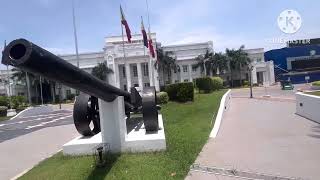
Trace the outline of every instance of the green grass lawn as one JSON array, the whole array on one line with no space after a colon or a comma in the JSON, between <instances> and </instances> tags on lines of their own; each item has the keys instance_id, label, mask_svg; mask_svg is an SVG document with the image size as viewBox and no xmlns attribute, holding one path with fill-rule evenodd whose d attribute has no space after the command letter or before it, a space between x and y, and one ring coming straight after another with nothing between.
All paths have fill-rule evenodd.
<instances>
[{"instance_id":1,"label":"green grass lawn","mask_svg":"<svg viewBox=\"0 0 320 180\"><path fill-rule=\"evenodd\" d=\"M38 179L99 179L145 179L149 180L160 179L182 179L187 175L190 166L195 160L198 154L207 140L212 127L211 123L213 114L216 114L222 96L226 91L223 90L209 94L195 94L195 101L183 104L171 102L163 106L161 111L164 118L167 149L165 152L132 154L127 153L121 154L111 154L107 160L107 166L104 168L95 168L93 156L77 157L73 157L63 156L61 152L42 162L19 179L33 180Z\"/></svg>"},{"instance_id":2,"label":"green grass lawn","mask_svg":"<svg viewBox=\"0 0 320 180\"><path fill-rule=\"evenodd\" d=\"M308 92L307 94L313 95L320 96L320 91L317 91L313 92Z\"/></svg>"},{"instance_id":3,"label":"green grass lawn","mask_svg":"<svg viewBox=\"0 0 320 180\"><path fill-rule=\"evenodd\" d=\"M2 116L4 117L0 117L0 122L3 121L10 120L8 119L12 118L12 116L8 117L6 116Z\"/></svg>"}]
</instances>

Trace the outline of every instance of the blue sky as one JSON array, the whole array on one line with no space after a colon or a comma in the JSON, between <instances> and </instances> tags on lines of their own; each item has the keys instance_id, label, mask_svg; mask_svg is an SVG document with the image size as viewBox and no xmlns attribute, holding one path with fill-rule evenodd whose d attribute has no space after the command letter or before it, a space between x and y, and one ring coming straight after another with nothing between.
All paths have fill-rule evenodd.
<instances>
[{"instance_id":1,"label":"blue sky","mask_svg":"<svg viewBox=\"0 0 320 180\"><path fill-rule=\"evenodd\" d=\"M274 43L270 41L275 38L285 38L292 39L320 37L320 16L319 12L320 1L310 0L283 0L279 1L273 0L163 0L149 0L151 28L152 31L157 33L157 40L164 45L208 41L213 41L215 51L222 51L226 48L236 48L243 44L248 48L255 48L262 47L268 49L281 47L285 44ZM72 22L71 0L12 0L8 1L2 0L0 4L0 43L22 37L26 38L43 47L57 54L74 53L74 44ZM75 0L79 48L79 52L101 51L104 44L104 37L111 35L121 35L119 5L122 4L132 32L140 33L140 16L144 17L147 27L147 12L144 0ZM293 9L299 12L303 21L301 29L293 35L287 35L280 31L277 25L277 18L284 9Z\"/></svg>"}]
</instances>

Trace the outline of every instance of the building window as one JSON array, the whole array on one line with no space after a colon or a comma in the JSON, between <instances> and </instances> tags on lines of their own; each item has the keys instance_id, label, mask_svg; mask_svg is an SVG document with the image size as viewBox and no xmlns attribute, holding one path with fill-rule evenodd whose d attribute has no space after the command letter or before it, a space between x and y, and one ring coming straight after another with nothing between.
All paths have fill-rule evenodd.
<instances>
[{"instance_id":1,"label":"building window","mask_svg":"<svg viewBox=\"0 0 320 180\"><path fill-rule=\"evenodd\" d=\"M71 90L69 89L70 90L66 90L66 94L67 96L71 95Z\"/></svg>"},{"instance_id":2,"label":"building window","mask_svg":"<svg viewBox=\"0 0 320 180\"><path fill-rule=\"evenodd\" d=\"M127 85L123 85L125 91L127 91Z\"/></svg>"},{"instance_id":3,"label":"building window","mask_svg":"<svg viewBox=\"0 0 320 180\"><path fill-rule=\"evenodd\" d=\"M136 77L138 76L137 67L135 64L133 67L133 76Z\"/></svg>"},{"instance_id":4,"label":"building window","mask_svg":"<svg viewBox=\"0 0 320 180\"><path fill-rule=\"evenodd\" d=\"M261 62L261 58L257 58L257 62Z\"/></svg>"},{"instance_id":5,"label":"building window","mask_svg":"<svg viewBox=\"0 0 320 180\"><path fill-rule=\"evenodd\" d=\"M138 84L134 84L134 87L139 87L139 85Z\"/></svg>"},{"instance_id":6,"label":"building window","mask_svg":"<svg viewBox=\"0 0 320 180\"><path fill-rule=\"evenodd\" d=\"M126 76L125 66L122 66L122 71L124 79Z\"/></svg>"},{"instance_id":7,"label":"building window","mask_svg":"<svg viewBox=\"0 0 320 180\"><path fill-rule=\"evenodd\" d=\"M188 66L186 65L181 66L183 67L183 72L188 72Z\"/></svg>"},{"instance_id":8,"label":"building window","mask_svg":"<svg viewBox=\"0 0 320 180\"><path fill-rule=\"evenodd\" d=\"M150 87L150 83L144 83L144 87Z\"/></svg>"},{"instance_id":9,"label":"building window","mask_svg":"<svg viewBox=\"0 0 320 180\"><path fill-rule=\"evenodd\" d=\"M195 72L197 71L197 66L195 65L192 66L192 71Z\"/></svg>"},{"instance_id":10,"label":"building window","mask_svg":"<svg viewBox=\"0 0 320 180\"><path fill-rule=\"evenodd\" d=\"M179 80L175 80L175 83L179 83Z\"/></svg>"},{"instance_id":11,"label":"building window","mask_svg":"<svg viewBox=\"0 0 320 180\"><path fill-rule=\"evenodd\" d=\"M166 81L166 84L170 84L170 81Z\"/></svg>"},{"instance_id":12,"label":"building window","mask_svg":"<svg viewBox=\"0 0 320 180\"><path fill-rule=\"evenodd\" d=\"M149 76L149 74L148 63L144 63L143 66L143 72L144 76Z\"/></svg>"},{"instance_id":13,"label":"building window","mask_svg":"<svg viewBox=\"0 0 320 180\"><path fill-rule=\"evenodd\" d=\"M184 79L184 82L189 82L189 80L188 79Z\"/></svg>"}]
</instances>

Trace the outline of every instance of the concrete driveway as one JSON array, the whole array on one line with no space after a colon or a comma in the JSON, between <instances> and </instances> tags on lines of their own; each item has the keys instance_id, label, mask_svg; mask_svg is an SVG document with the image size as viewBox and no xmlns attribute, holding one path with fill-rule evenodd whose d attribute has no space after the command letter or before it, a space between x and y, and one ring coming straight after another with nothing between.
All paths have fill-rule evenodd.
<instances>
[{"instance_id":1,"label":"concrete driveway","mask_svg":"<svg viewBox=\"0 0 320 180\"><path fill-rule=\"evenodd\" d=\"M295 114L295 102L289 99L294 97L294 91L286 91L276 90L273 86L269 91L271 95L278 98L266 98L250 99L243 96L249 90L232 90L232 99L230 108L224 116L218 136L214 139L209 139L196 161L197 165L189 173L186 179L272 179L320 179L320 168L320 125L299 116ZM258 93L263 94L264 89L256 90L256 96ZM215 175L220 173L225 175Z\"/></svg>"},{"instance_id":2,"label":"concrete driveway","mask_svg":"<svg viewBox=\"0 0 320 180\"><path fill-rule=\"evenodd\" d=\"M39 114L32 116L21 117L6 121L0 123L0 179L5 180L13 178L17 175L31 168L44 159L49 157L62 148L62 145L79 135L76 130L73 124L72 112L65 110L61 110L50 113Z\"/></svg>"}]
</instances>

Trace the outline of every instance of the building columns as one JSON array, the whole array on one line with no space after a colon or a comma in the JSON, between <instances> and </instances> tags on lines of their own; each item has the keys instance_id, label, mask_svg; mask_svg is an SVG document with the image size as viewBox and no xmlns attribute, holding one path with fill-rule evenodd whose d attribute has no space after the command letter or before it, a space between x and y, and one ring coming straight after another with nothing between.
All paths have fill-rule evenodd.
<instances>
[{"instance_id":1,"label":"building columns","mask_svg":"<svg viewBox=\"0 0 320 180\"><path fill-rule=\"evenodd\" d=\"M126 63L125 64L125 70L126 74L127 86L127 90L130 91L131 87L131 76L130 72L131 74L130 69L130 64Z\"/></svg>"},{"instance_id":2,"label":"building columns","mask_svg":"<svg viewBox=\"0 0 320 180\"><path fill-rule=\"evenodd\" d=\"M183 69L183 65L179 65L180 69L180 73L179 71L180 76L179 79L180 77L180 82L183 82L183 72L184 74Z\"/></svg>"},{"instance_id":3,"label":"building columns","mask_svg":"<svg viewBox=\"0 0 320 180\"><path fill-rule=\"evenodd\" d=\"M188 66L189 80L189 82L192 82L192 67L190 63Z\"/></svg>"},{"instance_id":4,"label":"building columns","mask_svg":"<svg viewBox=\"0 0 320 180\"><path fill-rule=\"evenodd\" d=\"M143 90L143 77L141 67L141 63L137 63L137 67L138 79L139 86L141 91Z\"/></svg>"}]
</instances>

